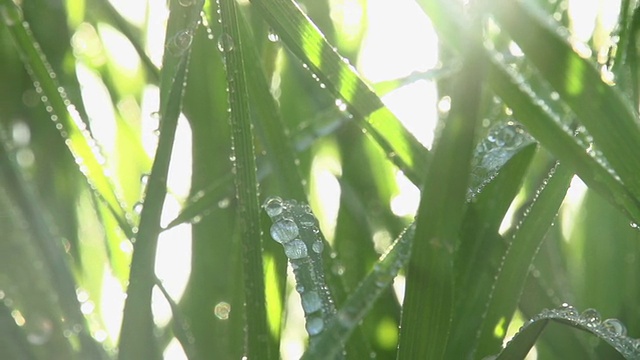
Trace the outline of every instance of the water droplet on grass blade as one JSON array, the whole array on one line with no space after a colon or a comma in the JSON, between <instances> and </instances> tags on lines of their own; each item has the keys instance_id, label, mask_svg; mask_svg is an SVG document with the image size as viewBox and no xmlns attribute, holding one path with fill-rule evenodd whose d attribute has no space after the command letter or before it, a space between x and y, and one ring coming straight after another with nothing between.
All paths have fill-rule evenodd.
<instances>
[{"instance_id":1,"label":"water droplet on grass blade","mask_svg":"<svg viewBox=\"0 0 640 360\"><path fill-rule=\"evenodd\" d=\"M305 327L310 336L316 335L320 333L324 328L324 324L322 318L318 317L311 317L307 319Z\"/></svg>"},{"instance_id":2,"label":"water droplet on grass blade","mask_svg":"<svg viewBox=\"0 0 640 360\"><path fill-rule=\"evenodd\" d=\"M270 217L274 217L281 214L283 210L282 198L278 197L271 197L266 200L266 201L263 206L265 210Z\"/></svg>"},{"instance_id":3,"label":"water droplet on grass blade","mask_svg":"<svg viewBox=\"0 0 640 360\"><path fill-rule=\"evenodd\" d=\"M271 226L270 233L273 239L278 242L283 244L288 242L296 238L299 234L299 230L297 225L293 220L288 218L284 218L276 222Z\"/></svg>"},{"instance_id":4,"label":"water droplet on grass blade","mask_svg":"<svg viewBox=\"0 0 640 360\"><path fill-rule=\"evenodd\" d=\"M322 303L319 294L315 291L309 291L301 294L301 301L304 312L307 314L313 313L321 309Z\"/></svg>"},{"instance_id":5,"label":"water droplet on grass blade","mask_svg":"<svg viewBox=\"0 0 640 360\"><path fill-rule=\"evenodd\" d=\"M622 322L617 319L613 318L609 319L607 319L602 322L603 327L607 330L612 334L616 336L626 336L627 332L627 330L625 326Z\"/></svg>"},{"instance_id":6,"label":"water droplet on grass blade","mask_svg":"<svg viewBox=\"0 0 640 360\"><path fill-rule=\"evenodd\" d=\"M312 244L312 249L314 252L319 254L322 253L324 246L323 242L320 240L316 241Z\"/></svg>"},{"instance_id":7,"label":"water droplet on grass blade","mask_svg":"<svg viewBox=\"0 0 640 360\"><path fill-rule=\"evenodd\" d=\"M193 41L193 36L189 30L184 30L179 32L171 39L167 45L169 51L172 55L176 56L180 56L184 54L190 47Z\"/></svg>"},{"instance_id":8,"label":"water droplet on grass blade","mask_svg":"<svg viewBox=\"0 0 640 360\"><path fill-rule=\"evenodd\" d=\"M304 258L308 256L307 248L305 244L302 240L297 239L286 243L283 243L285 255L290 259L295 260Z\"/></svg>"},{"instance_id":9,"label":"water droplet on grass blade","mask_svg":"<svg viewBox=\"0 0 640 360\"><path fill-rule=\"evenodd\" d=\"M230 35L226 33L222 33L219 38L217 43L218 49L222 52L229 52L233 50L234 50L234 43L233 39Z\"/></svg>"},{"instance_id":10,"label":"water droplet on grass blade","mask_svg":"<svg viewBox=\"0 0 640 360\"><path fill-rule=\"evenodd\" d=\"M588 327L595 327L599 325L600 325L600 320L601 318L599 312L594 309L591 308L584 310L580 316L581 323L582 322Z\"/></svg>"}]
</instances>

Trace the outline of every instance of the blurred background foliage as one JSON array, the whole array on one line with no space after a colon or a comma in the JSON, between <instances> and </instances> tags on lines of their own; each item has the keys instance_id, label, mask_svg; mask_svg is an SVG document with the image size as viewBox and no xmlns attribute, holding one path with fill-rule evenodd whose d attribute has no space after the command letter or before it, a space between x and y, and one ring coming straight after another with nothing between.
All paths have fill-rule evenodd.
<instances>
[{"instance_id":1,"label":"blurred background foliage","mask_svg":"<svg viewBox=\"0 0 640 360\"><path fill-rule=\"evenodd\" d=\"M640 337L639 233L640 209L638 99L638 5L636 0L604 1L539 0L458 2L414 0L218 0L125 1L89 0L0 0L0 359L182 359L299 358L305 350L304 319L282 249L268 238L269 220L257 208L269 195L309 202L332 249L324 251L326 274L339 309L418 211L434 218L416 218L418 248L405 271L378 298L365 301L371 307L346 344L348 359L386 359L431 354L435 358L479 358L496 353L526 320L546 309L570 304L581 310L594 307L605 318L620 318L630 339ZM600 338L560 323L551 323L529 352L528 359L611 359L622 356ZM431 267L436 246L420 235L454 233L441 268ZM450 298L434 296L433 280L441 281ZM430 268L427 285L419 285L417 267ZM426 322L427 329L407 323L400 334L399 324L406 318ZM428 307L438 301L446 304L442 313ZM448 124L474 129L465 136ZM421 197L424 193L453 195L449 198ZM426 353L410 339L424 339ZM411 289L403 307L405 284Z\"/></svg>"}]
</instances>

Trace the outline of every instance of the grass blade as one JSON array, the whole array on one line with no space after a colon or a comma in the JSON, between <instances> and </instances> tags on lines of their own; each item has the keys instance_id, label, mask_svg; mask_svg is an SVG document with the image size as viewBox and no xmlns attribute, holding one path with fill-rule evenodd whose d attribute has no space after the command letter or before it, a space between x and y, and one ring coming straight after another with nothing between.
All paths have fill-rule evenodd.
<instances>
[{"instance_id":1,"label":"grass blade","mask_svg":"<svg viewBox=\"0 0 640 360\"><path fill-rule=\"evenodd\" d=\"M247 325L247 354L249 358L271 358L275 356L274 351L270 345L265 302L265 289L262 256L262 245L256 164L249 105L244 49L242 45L243 39L240 28L240 17L235 0L220 0L222 31L220 41L222 45L227 72L227 82L229 86L229 101L231 113L232 143L234 161L236 194L241 241L243 245L243 255Z\"/></svg>"},{"instance_id":2,"label":"grass blade","mask_svg":"<svg viewBox=\"0 0 640 360\"><path fill-rule=\"evenodd\" d=\"M305 65L333 95L344 100L348 105L348 109L359 119L368 119L360 124L366 129L396 165L416 184L421 184L429 153L402 125L399 121L365 83L359 77L352 66L342 58L326 40L322 34L292 0L251 0L252 4L258 7L261 13L287 46Z\"/></svg>"},{"instance_id":3,"label":"grass blade","mask_svg":"<svg viewBox=\"0 0 640 360\"><path fill-rule=\"evenodd\" d=\"M58 84L56 75L51 68L30 30L28 24L22 19L22 11L12 0L1 0L0 5L0 16L8 29L34 82L35 88L50 115L52 122L59 131L83 175L90 185L95 194L105 202L118 221L122 229L128 236L132 236L131 226L128 221L129 217L126 211L122 206L110 180L105 174L103 166L104 160L102 156L98 151L96 143L87 129L85 124L80 118L78 113L68 99L62 87Z\"/></svg>"},{"instance_id":4,"label":"grass blade","mask_svg":"<svg viewBox=\"0 0 640 360\"><path fill-rule=\"evenodd\" d=\"M493 288L491 297L483 323L478 334L479 340L475 358L479 358L497 352L515 310L532 262L548 229L555 218L558 210L563 200L573 174L566 166L559 164L551 170L549 178L544 181L543 186L536 194L533 205L528 209L527 215L517 229L504 258Z\"/></svg>"},{"instance_id":5,"label":"grass blade","mask_svg":"<svg viewBox=\"0 0 640 360\"><path fill-rule=\"evenodd\" d=\"M590 60L580 56L574 49L580 45L570 43L567 36L557 24L532 6L520 1L502 1L492 10L498 21L519 45L527 57L539 70L576 114L592 136L596 145L629 190L636 198L640 198L640 179L637 175L640 171L640 158L626 156L635 152L640 141L640 130L637 120L638 114L617 87L608 85L603 81L600 73L592 64Z\"/></svg>"},{"instance_id":6,"label":"grass blade","mask_svg":"<svg viewBox=\"0 0 640 360\"><path fill-rule=\"evenodd\" d=\"M158 236L160 231L160 218L166 194L166 182L177 122L180 112L192 37L198 22L203 1L186 8L172 0L167 29L166 46L161 77L160 102L160 133L156 154L148 181L145 197L145 203L140 216L140 227L134 245L129 282L125 304L119 343L119 360L136 359L159 359L160 355L153 330L155 326L151 309L151 293L156 280L154 270Z\"/></svg>"},{"instance_id":7,"label":"grass blade","mask_svg":"<svg viewBox=\"0 0 640 360\"><path fill-rule=\"evenodd\" d=\"M469 179L473 142L480 101L481 68L476 61L477 43L472 43L454 90L451 113L445 123L440 139L436 142L424 185L416 222L415 240L409 264L401 324L400 342L398 355L399 359L439 359L443 357L449 335L453 306L453 253L456 248Z\"/></svg>"}]
</instances>

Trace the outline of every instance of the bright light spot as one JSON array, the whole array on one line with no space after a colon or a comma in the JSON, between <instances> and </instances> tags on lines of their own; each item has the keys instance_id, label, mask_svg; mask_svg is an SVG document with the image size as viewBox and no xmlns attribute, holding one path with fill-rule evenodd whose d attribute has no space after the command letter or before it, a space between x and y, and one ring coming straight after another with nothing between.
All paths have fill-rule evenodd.
<instances>
[{"instance_id":1,"label":"bright light spot","mask_svg":"<svg viewBox=\"0 0 640 360\"><path fill-rule=\"evenodd\" d=\"M101 23L98 27L98 31L111 61L119 68L132 75L137 71L140 65L140 59L135 49L128 39L123 34L107 25Z\"/></svg>"},{"instance_id":2,"label":"bright light spot","mask_svg":"<svg viewBox=\"0 0 640 360\"><path fill-rule=\"evenodd\" d=\"M574 176L572 180L560 210L561 216L561 229L564 241L570 241L574 228L574 226L587 190L588 189L586 185L578 176Z\"/></svg>"},{"instance_id":3,"label":"bright light spot","mask_svg":"<svg viewBox=\"0 0 640 360\"><path fill-rule=\"evenodd\" d=\"M340 28L341 36L346 37L346 41L351 41L357 38L362 26L363 9L359 0L330 0L330 16L333 22L341 27Z\"/></svg>"},{"instance_id":4,"label":"bright light spot","mask_svg":"<svg viewBox=\"0 0 640 360\"><path fill-rule=\"evenodd\" d=\"M172 194L182 199L186 199L189 194L191 182L192 164L192 141L191 130L187 120L184 116L180 116L176 130L175 139L171 156L169 175L167 181L167 185Z\"/></svg>"},{"instance_id":5,"label":"bright light spot","mask_svg":"<svg viewBox=\"0 0 640 360\"><path fill-rule=\"evenodd\" d=\"M598 7L597 0L568 0L568 14L570 21L570 29L573 35L581 42L587 42L591 37L595 27L595 22L598 11Z\"/></svg>"},{"instance_id":6,"label":"bright light spot","mask_svg":"<svg viewBox=\"0 0 640 360\"><path fill-rule=\"evenodd\" d=\"M26 322L26 321L22 314L19 310L13 310L11 313L11 315L18 326L24 326Z\"/></svg>"},{"instance_id":7,"label":"bright light spot","mask_svg":"<svg viewBox=\"0 0 640 360\"><path fill-rule=\"evenodd\" d=\"M400 275L396 276L393 282L393 289L399 303L402 304L404 299L406 283L406 277L403 275Z\"/></svg>"},{"instance_id":8,"label":"bright light spot","mask_svg":"<svg viewBox=\"0 0 640 360\"><path fill-rule=\"evenodd\" d=\"M173 338L169 343L163 353L163 359L168 360L188 360L188 359L182 347L176 338Z\"/></svg>"},{"instance_id":9,"label":"bright light spot","mask_svg":"<svg viewBox=\"0 0 640 360\"><path fill-rule=\"evenodd\" d=\"M437 110L434 105L437 101L436 83L420 80L400 88L386 95L382 99L385 104L399 119L402 123L425 147L430 148L433 142L434 132L438 117Z\"/></svg>"},{"instance_id":10,"label":"bright light spot","mask_svg":"<svg viewBox=\"0 0 640 360\"><path fill-rule=\"evenodd\" d=\"M442 113L447 113L450 111L451 107L451 98L448 96L444 96L438 101L437 106L438 110Z\"/></svg>"},{"instance_id":11,"label":"bright light spot","mask_svg":"<svg viewBox=\"0 0 640 360\"><path fill-rule=\"evenodd\" d=\"M340 202L341 187L336 177L341 175L341 167L337 150L332 144L324 143L314 159L311 168L311 181L310 188L313 195L310 200L314 212L319 221L319 225L323 233L329 242L333 241Z\"/></svg>"},{"instance_id":12,"label":"bright light spot","mask_svg":"<svg viewBox=\"0 0 640 360\"><path fill-rule=\"evenodd\" d=\"M115 341L119 336L122 318L122 314L124 306L125 296L120 282L111 274L107 266L104 272L102 283L101 299L100 303L101 313L105 328L108 334L110 339Z\"/></svg>"},{"instance_id":13,"label":"bright light spot","mask_svg":"<svg viewBox=\"0 0 640 360\"><path fill-rule=\"evenodd\" d=\"M166 23L169 12L165 1L151 1L149 4L149 19L146 31L147 37L146 42L146 52L151 60L156 66L160 67L162 63L162 57L164 53L164 47L166 27ZM120 0L125 1L129 2L129 0Z\"/></svg>"},{"instance_id":14,"label":"bright light spot","mask_svg":"<svg viewBox=\"0 0 640 360\"><path fill-rule=\"evenodd\" d=\"M281 356L283 360L289 360L300 359L305 349L306 335L303 311L298 293L291 289L295 287L294 275L289 265L287 277L287 294L285 307L287 312L285 317L283 329L282 328Z\"/></svg>"},{"instance_id":15,"label":"bright light spot","mask_svg":"<svg viewBox=\"0 0 640 360\"><path fill-rule=\"evenodd\" d=\"M410 182L402 172L398 171L396 174L396 180L400 192L391 200L390 205L392 211L395 215L404 217L407 216L414 216L416 213L419 206L420 198L420 191L414 184Z\"/></svg>"},{"instance_id":16,"label":"bright light spot","mask_svg":"<svg viewBox=\"0 0 640 360\"><path fill-rule=\"evenodd\" d=\"M391 2L383 0L369 0L367 10L369 25L363 42L359 60L358 68L365 77L374 82L404 77L415 71L425 71L436 66L438 60L437 37L429 19L415 1L405 0L399 0Z\"/></svg>"},{"instance_id":17,"label":"bright light spot","mask_svg":"<svg viewBox=\"0 0 640 360\"><path fill-rule=\"evenodd\" d=\"M187 224L182 224L161 233L158 240L158 247L156 255L156 261L155 272L157 276L162 282L165 288L169 294L175 301L179 301L185 290L191 270L191 226ZM165 204L173 203L168 198Z\"/></svg>"},{"instance_id":18,"label":"bright light spot","mask_svg":"<svg viewBox=\"0 0 640 360\"><path fill-rule=\"evenodd\" d=\"M105 153L112 154L115 150L117 126L112 100L106 87L99 76L81 63L77 63L76 68L76 72L81 91L83 101L89 120L89 125L93 136L98 142Z\"/></svg>"},{"instance_id":19,"label":"bright light spot","mask_svg":"<svg viewBox=\"0 0 640 360\"><path fill-rule=\"evenodd\" d=\"M147 8L147 1L114 0L109 0L109 1L117 11L121 15L129 22L138 27L144 25Z\"/></svg>"},{"instance_id":20,"label":"bright light spot","mask_svg":"<svg viewBox=\"0 0 640 360\"><path fill-rule=\"evenodd\" d=\"M142 116L141 120L141 130L142 144L148 156L152 159L155 155L155 151L157 147L159 122L158 111L160 106L159 99L159 89L157 86L149 85L144 89L141 104L141 112Z\"/></svg>"}]
</instances>

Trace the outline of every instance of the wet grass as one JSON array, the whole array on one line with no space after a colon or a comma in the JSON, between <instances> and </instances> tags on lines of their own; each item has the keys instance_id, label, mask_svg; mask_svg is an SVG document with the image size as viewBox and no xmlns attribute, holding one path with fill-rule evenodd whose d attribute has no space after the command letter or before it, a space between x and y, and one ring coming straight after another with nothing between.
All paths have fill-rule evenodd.
<instances>
[{"instance_id":1,"label":"wet grass","mask_svg":"<svg viewBox=\"0 0 640 360\"><path fill-rule=\"evenodd\" d=\"M393 359L524 358L533 345L539 359L638 358L640 350L639 265L640 182L638 106L637 13L635 1L622 1L615 28L597 27L584 44L568 31L569 13L561 2L503 1L471 2L467 9L452 1L417 1L438 34L439 65L373 84L357 70L368 26L384 26L364 19L353 25L340 17L341 2L276 0L170 0L165 24L161 4L147 3L146 17L132 18L116 5L100 0L53 2L0 0L0 354L2 359L224 359L335 358L346 350L346 359ZM435 142L427 147L379 97L424 82L438 89ZM270 195L310 204L324 234L299 231L307 251L280 246L269 237L271 221L261 206ZM332 300L323 295L322 325L315 323L312 345L303 352L296 285L287 280L287 266L310 265L297 292L330 290ZM402 175L421 192L413 212L405 217L396 208ZM348 4L365 14L375 6L364 1ZM314 296L303 296L311 320L315 315ZM296 221L302 230L305 206L298 206ZM529 318L522 331L503 349L503 344ZM419 37L397 40L424 47ZM164 33L163 52L155 48ZM313 283L321 273L327 285Z\"/></svg>"}]
</instances>

